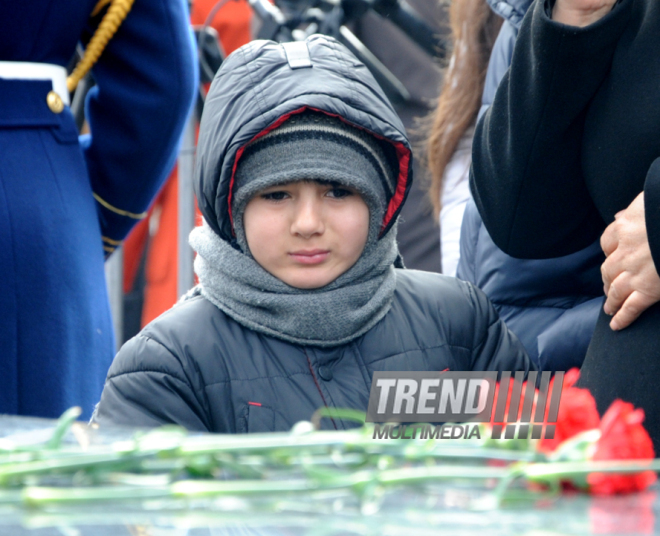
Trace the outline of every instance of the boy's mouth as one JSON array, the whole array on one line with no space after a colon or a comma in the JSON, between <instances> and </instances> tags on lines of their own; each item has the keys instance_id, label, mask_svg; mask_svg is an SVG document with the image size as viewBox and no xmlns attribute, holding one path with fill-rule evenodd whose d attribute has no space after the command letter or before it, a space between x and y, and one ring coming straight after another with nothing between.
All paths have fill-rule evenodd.
<instances>
[{"instance_id":1,"label":"boy's mouth","mask_svg":"<svg viewBox=\"0 0 660 536\"><path fill-rule=\"evenodd\" d=\"M322 263L326 259L330 252L329 250L317 249L311 249L309 250L299 250L289 253L289 255L292 259L301 264L306 264L310 265Z\"/></svg>"}]
</instances>

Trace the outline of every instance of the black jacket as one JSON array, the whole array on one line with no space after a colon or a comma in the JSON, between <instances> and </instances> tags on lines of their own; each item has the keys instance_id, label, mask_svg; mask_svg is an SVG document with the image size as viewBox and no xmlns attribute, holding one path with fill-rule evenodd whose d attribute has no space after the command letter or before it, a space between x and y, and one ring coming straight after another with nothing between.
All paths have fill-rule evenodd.
<instances>
[{"instance_id":1,"label":"black jacket","mask_svg":"<svg viewBox=\"0 0 660 536\"><path fill-rule=\"evenodd\" d=\"M493 104L477 127L473 152L472 189L483 220L495 243L510 255L527 258L542 258L570 254L594 242L619 211L626 208L640 192L644 191L646 228L656 271L660 266L660 60L660 3L655 0L620 0L610 13L597 22L584 28L573 28L551 21L548 12L553 3L537 0L526 16L517 40L510 69L498 90ZM660 446L660 400L655 382L660 372L660 303L656 303L628 328L615 332L609 328L610 318L601 310L582 369L581 385L590 388L602 413L616 397L645 408L647 427L657 450Z\"/></svg>"},{"instance_id":2,"label":"black jacket","mask_svg":"<svg viewBox=\"0 0 660 536\"><path fill-rule=\"evenodd\" d=\"M314 411L325 405L366 410L373 371L380 370L434 371L441 370L529 370L530 362L522 346L499 319L485 296L468 284L436 274L399 270L393 303L387 315L367 333L349 343L328 349L300 346L254 332L230 318L202 296L184 302L158 318L122 348L111 366L95 420L136 426L177 423L191 429L230 433L287 430L298 421L310 419ZM393 226L411 183L411 152L402 124L370 73L341 45L329 37L316 36L307 40L310 67L296 68L287 59L302 52L271 42L254 42L238 50L224 62L209 93L200 130L197 173L199 206L207 221L224 240L233 240L228 206L236 160L249 140L278 124L296 110L311 108L332 114L395 145L399 163L398 185L383 221L384 233ZM332 420L324 425L343 429L348 424Z\"/></svg>"},{"instance_id":3,"label":"black jacket","mask_svg":"<svg viewBox=\"0 0 660 536\"><path fill-rule=\"evenodd\" d=\"M518 340L507 329L481 291L462 281L437 274L398 269L396 292L391 310L374 328L351 343L328 349L299 346L257 333L238 324L201 296L178 305L158 318L122 347L109 371L102 397L94 418L95 422L139 426L176 423L193 430L229 433L287 431L298 421L310 419L315 410L324 406L353 408L366 411L373 371L504 370L529 370L530 362ZM323 427L340 429L352 426L348 422L326 420Z\"/></svg>"},{"instance_id":4,"label":"black jacket","mask_svg":"<svg viewBox=\"0 0 660 536\"><path fill-rule=\"evenodd\" d=\"M543 0L537 0L527 14L519 34L509 71L500 84L492 106L479 123L475 134L471 183L476 203L492 239L503 251L520 258L549 258L573 253L592 244L619 211L627 207L643 189L648 207L646 223L655 264L660 267L660 155L660 64L657 51L660 44L660 4L654 0L622 0L600 21L584 28L573 28L551 21L546 12Z\"/></svg>"},{"instance_id":5,"label":"black jacket","mask_svg":"<svg viewBox=\"0 0 660 536\"><path fill-rule=\"evenodd\" d=\"M495 245L487 231L473 201L469 201L466 207L460 237L460 259L457 271L457 277L475 284L485 292L508 327L516 334L539 369L557 371L581 366L589 345L603 300L603 293L600 266L605 258L597 241L586 248L569 255L546 259L520 259L509 256ZM481 115L492 105L498 85L509 68L516 38L525 14L532 0L489 0L492 9L505 19L491 55L482 98ZM515 102L511 102L511 111L516 114Z\"/></svg>"}]
</instances>

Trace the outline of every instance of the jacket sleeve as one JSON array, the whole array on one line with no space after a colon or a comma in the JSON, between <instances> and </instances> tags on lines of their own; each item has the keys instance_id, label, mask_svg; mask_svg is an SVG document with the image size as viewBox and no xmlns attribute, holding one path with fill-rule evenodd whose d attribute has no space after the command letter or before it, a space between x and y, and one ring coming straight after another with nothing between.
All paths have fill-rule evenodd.
<instances>
[{"instance_id":1,"label":"jacket sleeve","mask_svg":"<svg viewBox=\"0 0 660 536\"><path fill-rule=\"evenodd\" d=\"M590 101L607 75L618 39L625 28L632 2L624 0L599 22L584 28L569 27L550 20L545 10L543 0L537 0L526 16L517 39L510 68L497 90L493 104L478 123L473 146L473 165L470 179L472 192L487 229L498 247L513 257L538 258L562 256L586 247L596 239L605 226L587 190L581 171L581 143L584 121Z\"/></svg>"},{"instance_id":2,"label":"jacket sleeve","mask_svg":"<svg viewBox=\"0 0 660 536\"><path fill-rule=\"evenodd\" d=\"M97 206L106 252L111 249L126 236L133 225L141 218L174 164L179 140L192 104L197 82L197 68L186 3L182 0L137 0L91 72L97 84L89 93L86 104L86 114L92 135L80 137Z\"/></svg>"},{"instance_id":3,"label":"jacket sleeve","mask_svg":"<svg viewBox=\"0 0 660 536\"><path fill-rule=\"evenodd\" d=\"M101 425L119 425L137 427L151 427L169 424L177 424L194 431L210 431L210 426L207 420L208 411L204 409L204 401L199 398L184 364L164 346L152 338L140 334L125 344L117 355L108 373L101 399L94 412L91 420Z\"/></svg>"},{"instance_id":4,"label":"jacket sleeve","mask_svg":"<svg viewBox=\"0 0 660 536\"><path fill-rule=\"evenodd\" d=\"M492 304L483 292L469 283L465 283L474 309L474 327L473 331L470 370L481 371L493 370L502 371L525 371L536 370L536 367L527 354L523 346L516 336L508 329L504 321L500 319Z\"/></svg>"}]
</instances>

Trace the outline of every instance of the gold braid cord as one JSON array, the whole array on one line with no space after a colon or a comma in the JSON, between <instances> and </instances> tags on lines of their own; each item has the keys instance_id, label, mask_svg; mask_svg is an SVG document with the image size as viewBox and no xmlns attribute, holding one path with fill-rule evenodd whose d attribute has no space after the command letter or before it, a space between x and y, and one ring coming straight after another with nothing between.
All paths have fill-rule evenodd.
<instances>
[{"instance_id":1,"label":"gold braid cord","mask_svg":"<svg viewBox=\"0 0 660 536\"><path fill-rule=\"evenodd\" d=\"M108 4L111 4L88 44L81 60L79 61L71 75L67 79L67 87L70 93L75 89L79 82L89 71L99 58L108 43L124 20L131 9L135 0L100 0L92 12L92 16L96 15L100 10Z\"/></svg>"},{"instance_id":2,"label":"gold braid cord","mask_svg":"<svg viewBox=\"0 0 660 536\"><path fill-rule=\"evenodd\" d=\"M99 12L106 6L111 3L111 0L100 0L96 5L90 16L92 18L98 15Z\"/></svg>"}]
</instances>

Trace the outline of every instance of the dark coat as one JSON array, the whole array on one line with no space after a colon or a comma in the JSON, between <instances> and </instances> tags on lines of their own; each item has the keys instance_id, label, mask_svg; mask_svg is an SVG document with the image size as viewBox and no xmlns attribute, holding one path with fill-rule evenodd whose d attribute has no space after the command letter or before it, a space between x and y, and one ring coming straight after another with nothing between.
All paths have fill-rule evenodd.
<instances>
[{"instance_id":1,"label":"dark coat","mask_svg":"<svg viewBox=\"0 0 660 536\"><path fill-rule=\"evenodd\" d=\"M95 419L100 422L147 426L175 422L191 429L218 432L246 432L286 430L300 420L309 420L315 410L326 405L366 410L373 371L382 370L529 370L530 362L518 340L507 329L483 294L468 284L436 274L404 270L397 272L397 285L391 309L374 328L349 343L325 349L297 345L255 332L234 321L201 296L179 305L152 323L122 348L111 367ZM383 221L384 233L393 226L411 182L411 149L401 122L368 70L334 39L316 35L306 41L311 66L295 69L286 56L305 53L271 42L254 42L236 51L224 63L211 87L202 119L196 178L201 212L223 240L233 241L229 204L235 166L246 143L273 128L296 111L311 108L334 115L395 145L399 163L398 185ZM345 428L347 422L325 422L328 427Z\"/></svg>"},{"instance_id":2,"label":"dark coat","mask_svg":"<svg viewBox=\"0 0 660 536\"><path fill-rule=\"evenodd\" d=\"M529 370L530 362L518 340L507 329L483 294L467 283L437 274L398 269L396 292L391 310L374 328L352 342L332 348L317 348L296 345L257 333L240 325L201 296L176 306L153 322L122 347L110 369L103 394L94 419L101 424L148 426L176 423L189 429L221 433L287 431L298 421L310 419L314 411L324 406L367 410L373 371L502 370ZM323 422L325 428L347 428L351 423L335 419Z\"/></svg>"},{"instance_id":3,"label":"dark coat","mask_svg":"<svg viewBox=\"0 0 660 536\"><path fill-rule=\"evenodd\" d=\"M589 345L603 300L600 266L605 258L597 241L583 250L563 257L539 260L519 259L507 255L494 244L473 201L469 201L465 211L460 239L460 259L456 276L473 283L485 292L509 328L516 334L539 369L557 371L581 366ZM523 17L531 0L490 0L491 7L506 19L492 51L483 94L481 114L491 105L500 82L509 68L516 38Z\"/></svg>"},{"instance_id":4,"label":"dark coat","mask_svg":"<svg viewBox=\"0 0 660 536\"><path fill-rule=\"evenodd\" d=\"M660 42L660 4L654 0L620 0L610 13L596 23L584 28L572 28L551 21L543 1L537 0L525 19L517 41L510 70L498 90L493 104L477 127L473 155L472 189L480 212L495 243L506 252L517 257L541 258L570 254L595 242L616 213L626 207L644 190L648 239L656 268L660 266L660 84L660 64L657 52ZM627 329L614 333L608 326L609 318L601 311L582 370L583 383L593 391L601 412L617 397L645 408L648 427L657 448L660 444L660 399L654 382L660 373L660 304L655 304Z\"/></svg>"},{"instance_id":5,"label":"dark coat","mask_svg":"<svg viewBox=\"0 0 660 536\"><path fill-rule=\"evenodd\" d=\"M137 220L135 216L144 212L174 162L177 144L195 91L196 71L186 5L183 0L138 0L92 70L97 85L87 100L87 117L93 135L80 139L69 107L55 114L45 102L52 82L0 79L0 312L0 412L55 418L71 406L78 405L88 417L99 397L114 351L114 339L104 275L104 253L112 251ZM3 2L0 24L0 61L40 62L66 66L75 53L77 42L88 40L98 21L88 22L97 0L36 0L25 3ZM129 213L121 215L107 205Z\"/></svg>"},{"instance_id":6,"label":"dark coat","mask_svg":"<svg viewBox=\"0 0 660 536\"><path fill-rule=\"evenodd\" d=\"M595 242L617 212L627 207L643 189L653 208L660 204L660 101L657 88L660 77L660 68L655 51L660 41L660 5L652 0L623 0L602 20L581 30L552 22L545 12L543 1L537 0L523 24L516 45L510 70L500 84L492 106L479 123L475 132L471 184L477 206L494 241L505 252L520 258L547 258L570 254ZM654 210L647 213L647 225L651 247L656 264L660 266L660 212Z\"/></svg>"}]
</instances>

